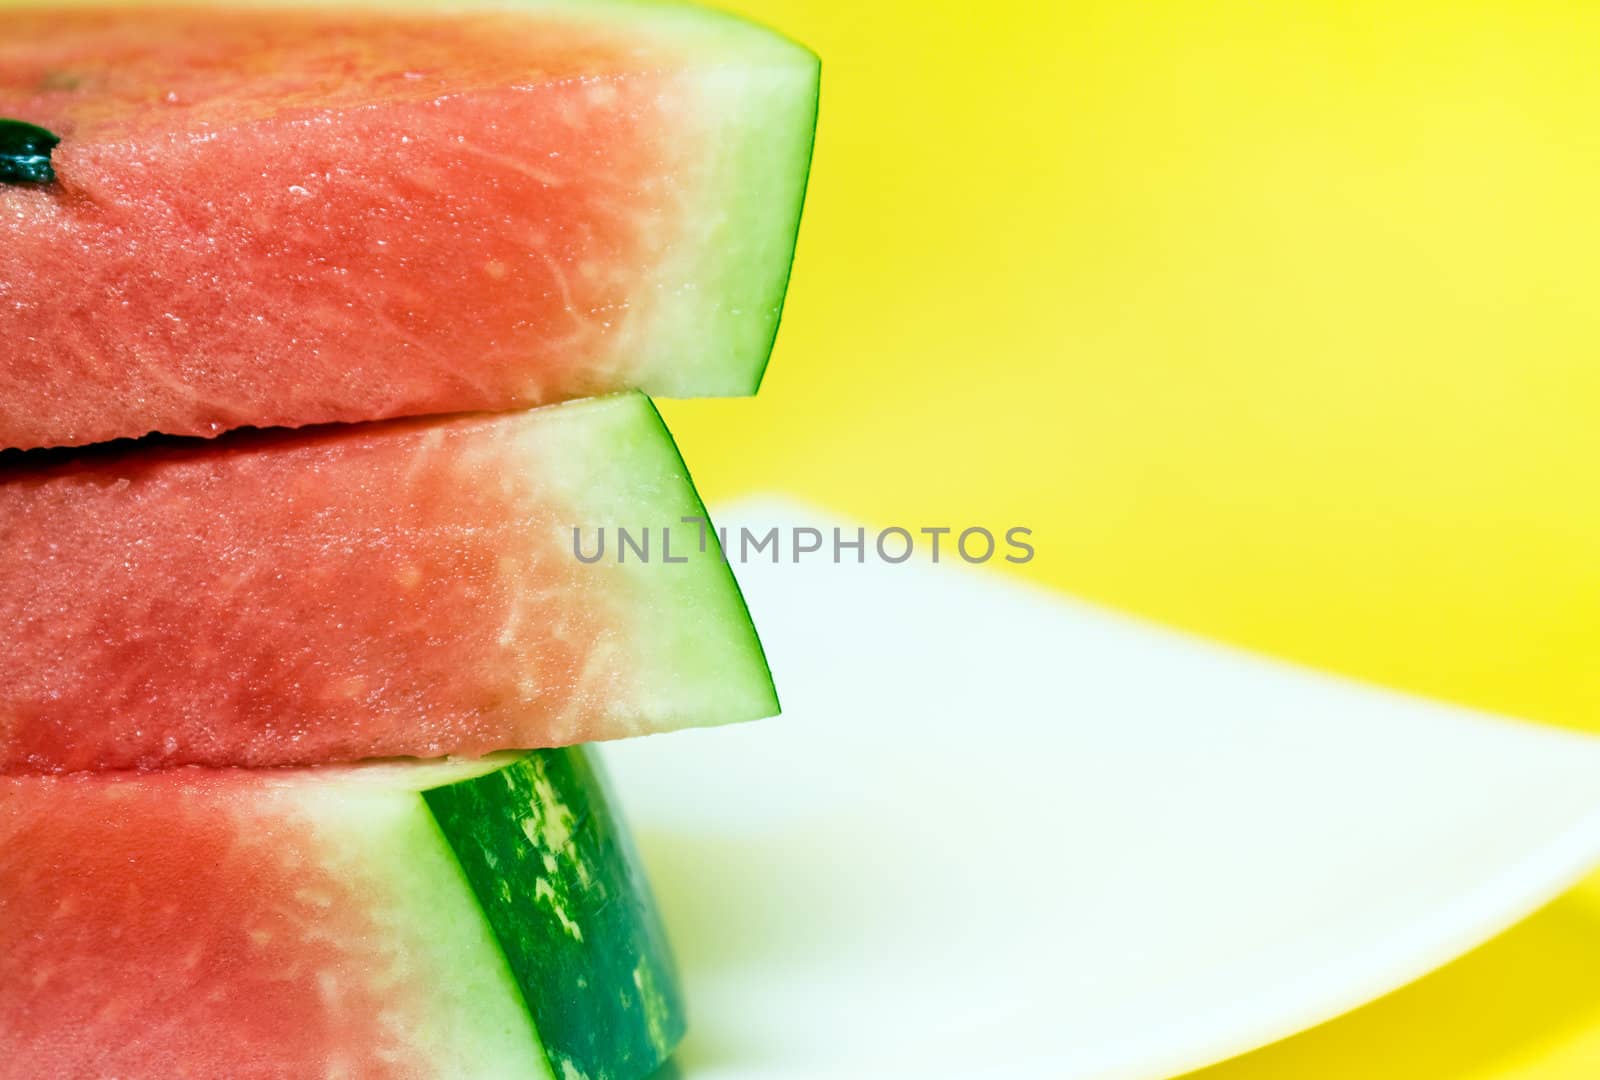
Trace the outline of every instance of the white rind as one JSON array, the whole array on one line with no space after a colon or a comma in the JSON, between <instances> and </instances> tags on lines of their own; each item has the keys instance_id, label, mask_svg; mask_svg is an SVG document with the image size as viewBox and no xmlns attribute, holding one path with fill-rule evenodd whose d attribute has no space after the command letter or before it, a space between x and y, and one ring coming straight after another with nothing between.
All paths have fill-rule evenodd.
<instances>
[{"instance_id":1,"label":"white rind","mask_svg":"<svg viewBox=\"0 0 1600 1080\"><path fill-rule=\"evenodd\" d=\"M456 1080L500 1080L512 1076L555 1080L545 1066L546 1057L509 966L473 891L420 793L422 789L485 774L519 756L503 755L494 761L414 766L382 765L329 770L330 776L280 792L295 819L314 833L324 868L361 887L361 894L370 899L366 913L379 923L374 939L388 944L391 984L408 992L425 991L421 1009L406 1011L406 1030L398 1033L414 1051L414 1060L451 1064L438 1075ZM294 770L310 780L319 770ZM320 978L338 979L340 972L326 972ZM392 774L408 771L415 774L403 779Z\"/></svg>"},{"instance_id":2,"label":"white rind","mask_svg":"<svg viewBox=\"0 0 1600 1080\"><path fill-rule=\"evenodd\" d=\"M607 546L603 560L588 569L605 569L610 579L606 588L626 634L605 643L615 654L599 661L630 680L636 691L603 726L620 735L716 725L774 715L779 707L761 646L730 567L724 562L714 529L700 525L708 519L673 439L647 396L626 394L548 407L518 437L529 460L539 462L541 480L569 510L571 518L554 526L553 541L565 557L575 558L573 528L580 530L585 553L593 554L596 531L605 529ZM618 527L636 537L649 530L650 558L619 561L616 540Z\"/></svg>"}]
</instances>

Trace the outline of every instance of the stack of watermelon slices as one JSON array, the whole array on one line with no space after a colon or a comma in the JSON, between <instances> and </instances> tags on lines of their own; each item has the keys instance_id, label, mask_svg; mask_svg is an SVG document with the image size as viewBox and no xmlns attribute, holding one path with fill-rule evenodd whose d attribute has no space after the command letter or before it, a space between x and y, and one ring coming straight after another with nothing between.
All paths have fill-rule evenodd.
<instances>
[{"instance_id":1,"label":"stack of watermelon slices","mask_svg":"<svg viewBox=\"0 0 1600 1080\"><path fill-rule=\"evenodd\" d=\"M777 328L809 162L818 81L815 57L768 31L698 9L613 0L533 0L466 11L256 8L11 8L0 54L0 370L0 657L0 1079L646 1077L665 1063L685 1028L672 960L636 857L585 742L771 716L778 705L755 631L678 453L646 393L716 395L754 392ZM651 543L593 554L595 540L622 527Z\"/></svg>"}]
</instances>

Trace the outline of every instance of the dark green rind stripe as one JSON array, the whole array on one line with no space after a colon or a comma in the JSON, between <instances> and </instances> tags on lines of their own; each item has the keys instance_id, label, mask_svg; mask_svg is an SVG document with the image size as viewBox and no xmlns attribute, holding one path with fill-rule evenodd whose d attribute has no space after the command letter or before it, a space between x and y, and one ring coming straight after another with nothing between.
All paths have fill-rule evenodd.
<instances>
[{"instance_id":1,"label":"dark green rind stripe","mask_svg":"<svg viewBox=\"0 0 1600 1080\"><path fill-rule=\"evenodd\" d=\"M459 862L522 993L553 1074L562 1080L640 1080L664 1066L687 1027L681 994L665 932L630 837L612 807L608 786L590 750L577 747L533 752L494 773L422 792L423 798Z\"/></svg>"}]
</instances>

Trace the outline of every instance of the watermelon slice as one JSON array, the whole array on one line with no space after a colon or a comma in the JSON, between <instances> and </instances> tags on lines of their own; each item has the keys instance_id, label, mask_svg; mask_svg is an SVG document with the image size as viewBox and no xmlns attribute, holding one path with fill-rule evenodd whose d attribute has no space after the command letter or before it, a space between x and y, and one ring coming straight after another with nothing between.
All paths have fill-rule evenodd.
<instances>
[{"instance_id":1,"label":"watermelon slice","mask_svg":"<svg viewBox=\"0 0 1600 1080\"><path fill-rule=\"evenodd\" d=\"M629 838L608 802L604 780L587 751L573 748L471 763L381 764L308 770L182 770L0 778L0 1079L33 1080L344 1077L446 1080L647 1076L665 1061L684 1030L682 1007L664 934Z\"/></svg>"},{"instance_id":2,"label":"watermelon slice","mask_svg":"<svg viewBox=\"0 0 1600 1080\"><path fill-rule=\"evenodd\" d=\"M0 184L0 342L0 447L76 445L153 432L206 436L239 426L289 426L473 410L502 410L628 388L675 396L746 394L756 389L777 327L809 162L819 73L814 55L767 31L711 11L613 0L548 0L497 6L492 3L459 13L377 7L325 11L261 8L8 9L0 47L0 115L43 126L61 138L51 157L55 184Z\"/></svg>"},{"instance_id":3,"label":"watermelon slice","mask_svg":"<svg viewBox=\"0 0 1600 1080\"><path fill-rule=\"evenodd\" d=\"M315 764L387 756L430 757L560 745L772 715L778 705L757 637L713 532L696 521L705 514L669 435L647 397L626 394L513 413L230 435L216 440L152 440L77 451L8 451L0 461L0 623L9 629L0 660L0 770L29 771L205 765Z\"/></svg>"}]
</instances>

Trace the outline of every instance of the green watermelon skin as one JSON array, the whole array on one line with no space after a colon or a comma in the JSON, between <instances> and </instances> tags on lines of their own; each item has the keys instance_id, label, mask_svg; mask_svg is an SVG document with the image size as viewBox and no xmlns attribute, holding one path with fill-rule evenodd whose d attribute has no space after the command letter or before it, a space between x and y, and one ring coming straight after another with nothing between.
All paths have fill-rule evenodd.
<instances>
[{"instance_id":1,"label":"green watermelon skin","mask_svg":"<svg viewBox=\"0 0 1600 1080\"><path fill-rule=\"evenodd\" d=\"M649 890L589 752L578 748L466 763L393 764L270 771L184 769L155 773L0 778L0 1047L0 1078L7 1080L161 1080L181 1076L268 1080L331 1076L453 1080L647 1076L665 1062L685 1029L672 961ZM456 853L493 850L501 863L468 870ZM471 806L470 832L454 809Z\"/></svg>"},{"instance_id":2,"label":"green watermelon skin","mask_svg":"<svg viewBox=\"0 0 1600 1080\"><path fill-rule=\"evenodd\" d=\"M432 788L422 793L476 895L493 897L508 874L535 883L534 900L542 917L530 921L522 904L485 903L484 912L518 984L539 988L526 999L556 1077L647 1073L663 1062L684 1034L684 1009L663 928L650 907L650 893L629 835L617 820L598 761L591 753L534 755L522 767L468 782Z\"/></svg>"},{"instance_id":3,"label":"green watermelon skin","mask_svg":"<svg viewBox=\"0 0 1600 1080\"><path fill-rule=\"evenodd\" d=\"M54 185L0 185L0 291L0 447L79 445L152 432L208 437L239 426L292 426L527 406L633 388L664 396L743 395L758 387L781 312L810 159L818 86L816 57L772 32L698 8L608 0L537 0L442 9L420 5L169 7L8 6L0 53L0 112L57 132Z\"/></svg>"},{"instance_id":4,"label":"green watermelon skin","mask_svg":"<svg viewBox=\"0 0 1600 1080\"><path fill-rule=\"evenodd\" d=\"M13 630L0 659L0 771L304 765L392 756L432 757L571 744L771 716L779 707L759 640L733 578L670 435L647 397L625 394L506 414L409 420L72 451L10 452L0 464L0 621ZM651 532L649 561L618 551L616 529ZM596 541L604 530L606 557L590 563Z\"/></svg>"}]
</instances>

